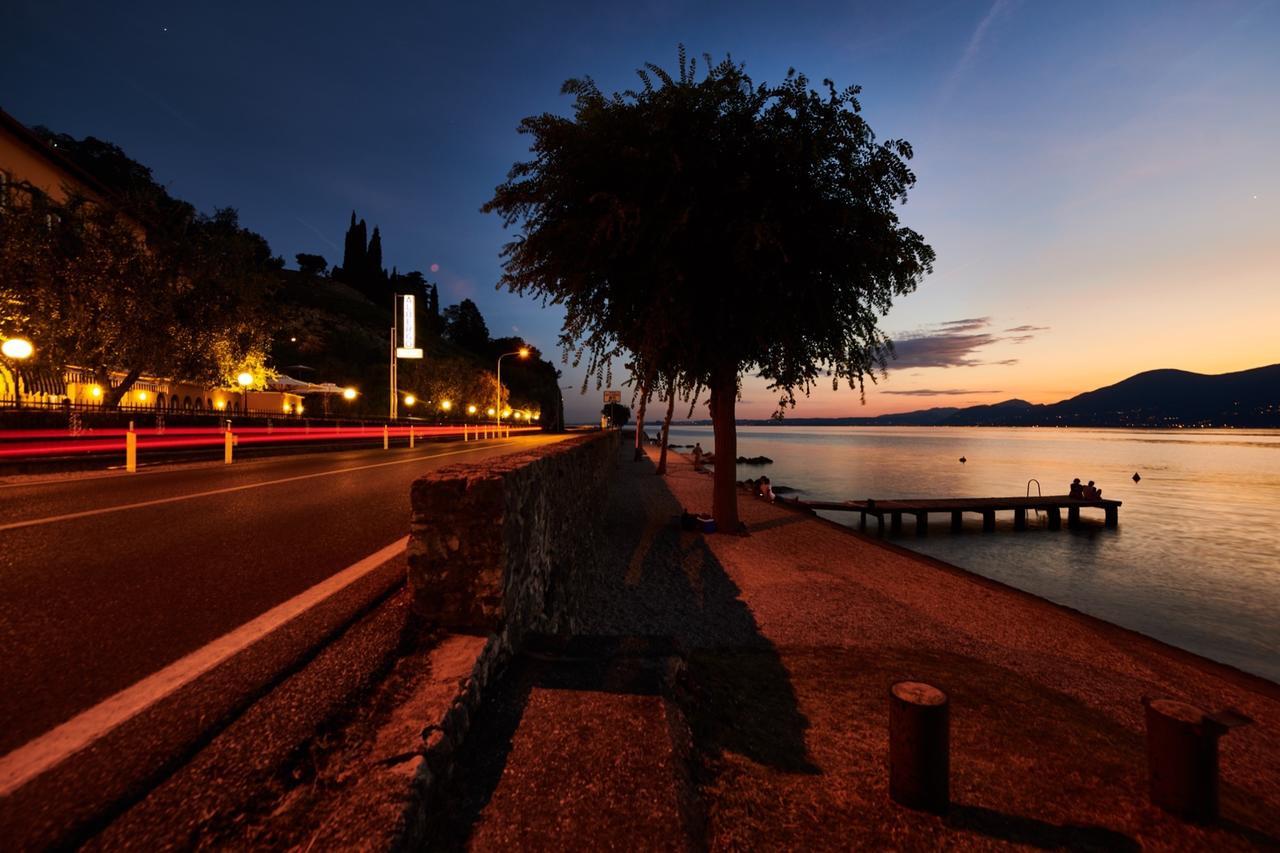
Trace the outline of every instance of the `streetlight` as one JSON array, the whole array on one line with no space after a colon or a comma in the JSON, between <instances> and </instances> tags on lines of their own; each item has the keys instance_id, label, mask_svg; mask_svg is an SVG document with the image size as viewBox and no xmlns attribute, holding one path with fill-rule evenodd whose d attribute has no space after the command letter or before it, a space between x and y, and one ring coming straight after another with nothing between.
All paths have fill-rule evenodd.
<instances>
[{"instance_id":1,"label":"streetlight","mask_svg":"<svg viewBox=\"0 0 1280 853\"><path fill-rule=\"evenodd\" d=\"M11 338L4 341L0 346L0 351L7 357L17 360L24 360L30 357L34 351L34 347L28 340L21 338Z\"/></svg>"},{"instance_id":2,"label":"streetlight","mask_svg":"<svg viewBox=\"0 0 1280 853\"><path fill-rule=\"evenodd\" d=\"M404 404L408 407L412 407L416 401L416 397L412 394L406 394L404 398Z\"/></svg>"},{"instance_id":3,"label":"streetlight","mask_svg":"<svg viewBox=\"0 0 1280 853\"><path fill-rule=\"evenodd\" d=\"M34 348L30 341L22 338L10 338L5 340L0 345L0 354L17 362L24 361L33 354ZM19 382L20 372L15 364L13 375L14 382L15 407L21 407L21 396L19 388Z\"/></svg>"},{"instance_id":4,"label":"streetlight","mask_svg":"<svg viewBox=\"0 0 1280 853\"><path fill-rule=\"evenodd\" d=\"M477 407L473 404L467 406L467 413L473 415L477 412Z\"/></svg>"},{"instance_id":5,"label":"streetlight","mask_svg":"<svg viewBox=\"0 0 1280 853\"><path fill-rule=\"evenodd\" d=\"M237 381L242 389L242 408L246 418L248 415L248 397L247 395L249 387L253 384L254 378L251 373L244 371L237 376Z\"/></svg>"},{"instance_id":6,"label":"streetlight","mask_svg":"<svg viewBox=\"0 0 1280 853\"><path fill-rule=\"evenodd\" d=\"M528 358L529 350L527 347L522 347L517 351L500 355L497 361L497 408L500 412L502 404L501 399L501 364L503 359L510 356L517 356L522 359ZM497 419L497 426L500 430L501 424L501 414L499 413Z\"/></svg>"},{"instance_id":7,"label":"streetlight","mask_svg":"<svg viewBox=\"0 0 1280 853\"><path fill-rule=\"evenodd\" d=\"M351 387L347 387L342 391L342 395L345 400L351 401L355 399L357 395L357 390Z\"/></svg>"}]
</instances>

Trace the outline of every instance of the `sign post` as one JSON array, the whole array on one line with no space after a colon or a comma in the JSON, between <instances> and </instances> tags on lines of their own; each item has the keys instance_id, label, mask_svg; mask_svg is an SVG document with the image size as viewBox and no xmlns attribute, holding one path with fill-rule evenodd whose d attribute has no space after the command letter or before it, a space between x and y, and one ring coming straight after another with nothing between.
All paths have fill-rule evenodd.
<instances>
[{"instance_id":1,"label":"sign post","mask_svg":"<svg viewBox=\"0 0 1280 853\"><path fill-rule=\"evenodd\" d=\"M390 419L395 420L398 416L398 358L423 359L423 350L416 347L415 298L413 294L395 294L393 298L393 316L399 323L399 334L396 323L391 327L390 380L390 403L389 407ZM402 334L402 346L399 335Z\"/></svg>"},{"instance_id":2,"label":"sign post","mask_svg":"<svg viewBox=\"0 0 1280 853\"><path fill-rule=\"evenodd\" d=\"M603 401L606 407L610 404L620 404L621 398L621 391L615 390L605 390L603 393ZM604 427L607 419L609 424L612 424L613 418L602 413L602 428Z\"/></svg>"}]
</instances>

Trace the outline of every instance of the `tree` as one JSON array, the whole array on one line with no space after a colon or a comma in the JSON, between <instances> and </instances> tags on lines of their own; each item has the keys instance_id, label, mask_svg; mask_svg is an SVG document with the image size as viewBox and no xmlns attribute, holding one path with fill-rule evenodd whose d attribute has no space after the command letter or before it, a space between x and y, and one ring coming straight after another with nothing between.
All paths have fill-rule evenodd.
<instances>
[{"instance_id":1,"label":"tree","mask_svg":"<svg viewBox=\"0 0 1280 853\"><path fill-rule=\"evenodd\" d=\"M532 159L515 165L483 210L500 214L507 227L520 226L520 237L504 246L503 285L565 307L562 341L600 378L612 357L628 349L663 376L675 371L683 386L708 388L718 459L736 457L735 407L741 373L764 376L786 406L823 376L861 391L892 355L892 344L877 324L897 296L909 293L932 268L934 253L918 233L900 224L897 210L914 184L909 143L894 138L879 143L860 112L857 86L839 90L827 80L821 93L793 70L780 85L755 84L742 66L726 59L699 76L681 48L676 78L652 63L638 72L643 88L606 97L589 78L566 81L562 91L574 97L572 118L546 114L525 118L518 129L531 137ZM712 508L720 530L738 529L735 467L716 465Z\"/></svg>"},{"instance_id":2,"label":"tree","mask_svg":"<svg viewBox=\"0 0 1280 853\"><path fill-rule=\"evenodd\" d=\"M362 277L366 293L375 299L385 293L387 278L386 273L382 266L382 248L379 228L375 225L368 245L365 260L365 266Z\"/></svg>"},{"instance_id":3,"label":"tree","mask_svg":"<svg viewBox=\"0 0 1280 853\"><path fill-rule=\"evenodd\" d=\"M297 253L295 259L299 270L304 276L311 277L323 277L328 268L327 260L322 256L317 254Z\"/></svg>"},{"instance_id":4,"label":"tree","mask_svg":"<svg viewBox=\"0 0 1280 853\"><path fill-rule=\"evenodd\" d=\"M211 216L193 215L157 223L144 240L133 223L101 204L74 197L60 204L33 193L27 203L12 205L0 221L0 333L19 329L39 343L40 356L51 366L75 365L91 369L104 390L103 404L114 408L143 373L216 383L242 365L260 362L268 341L266 300L272 287L275 261L262 237L240 227L235 210L218 210ZM113 386L111 373L124 373L124 379Z\"/></svg>"},{"instance_id":5,"label":"tree","mask_svg":"<svg viewBox=\"0 0 1280 853\"><path fill-rule=\"evenodd\" d=\"M344 251L341 269L336 271L334 277L362 291L367 265L367 227L363 218L357 222L355 211L353 209L349 227L344 239Z\"/></svg>"},{"instance_id":6,"label":"tree","mask_svg":"<svg viewBox=\"0 0 1280 853\"><path fill-rule=\"evenodd\" d=\"M486 353L489 342L489 332L483 317L475 303L469 299L464 299L459 304L446 308L443 317L445 337L458 346L478 355Z\"/></svg>"},{"instance_id":7,"label":"tree","mask_svg":"<svg viewBox=\"0 0 1280 853\"><path fill-rule=\"evenodd\" d=\"M608 403L602 408L601 413L608 421L611 425L619 428L625 425L630 419L631 409L618 403Z\"/></svg>"}]
</instances>

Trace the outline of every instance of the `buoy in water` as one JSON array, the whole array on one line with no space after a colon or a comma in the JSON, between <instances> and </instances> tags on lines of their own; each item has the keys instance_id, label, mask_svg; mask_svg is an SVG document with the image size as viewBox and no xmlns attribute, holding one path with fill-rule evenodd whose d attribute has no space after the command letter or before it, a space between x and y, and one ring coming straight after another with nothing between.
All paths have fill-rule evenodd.
<instances>
[{"instance_id":1,"label":"buoy in water","mask_svg":"<svg viewBox=\"0 0 1280 853\"><path fill-rule=\"evenodd\" d=\"M959 458L959 462L963 464L967 462L967 458L963 456Z\"/></svg>"},{"instance_id":2,"label":"buoy in water","mask_svg":"<svg viewBox=\"0 0 1280 853\"><path fill-rule=\"evenodd\" d=\"M1139 473L1135 472L1132 477L1132 480L1136 483L1140 481L1141 479Z\"/></svg>"}]
</instances>

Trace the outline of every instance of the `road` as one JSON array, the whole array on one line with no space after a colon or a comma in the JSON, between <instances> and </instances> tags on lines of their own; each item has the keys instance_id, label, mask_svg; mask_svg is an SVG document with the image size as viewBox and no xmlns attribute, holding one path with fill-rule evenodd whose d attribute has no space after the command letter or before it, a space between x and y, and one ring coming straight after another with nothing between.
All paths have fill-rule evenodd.
<instances>
[{"instance_id":1,"label":"road","mask_svg":"<svg viewBox=\"0 0 1280 853\"><path fill-rule=\"evenodd\" d=\"M475 461L558 440L555 436L529 436L500 441L422 445L415 449L357 450L219 465L182 466L136 474L103 474L0 484L0 757L113 696L400 540L408 531L410 482L425 472L454 463Z\"/></svg>"}]
</instances>

